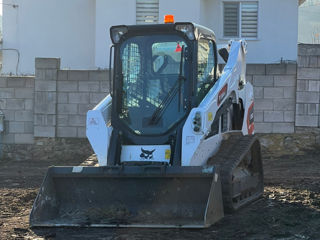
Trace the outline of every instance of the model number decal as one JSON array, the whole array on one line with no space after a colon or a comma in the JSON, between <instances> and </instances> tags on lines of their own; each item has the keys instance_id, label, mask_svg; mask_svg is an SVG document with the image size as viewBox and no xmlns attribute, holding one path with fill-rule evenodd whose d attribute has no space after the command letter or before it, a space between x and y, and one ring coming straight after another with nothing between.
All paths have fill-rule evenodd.
<instances>
[{"instance_id":1,"label":"model number decal","mask_svg":"<svg viewBox=\"0 0 320 240\"><path fill-rule=\"evenodd\" d=\"M228 84L224 85L224 87L219 91L218 96L218 102L217 100L218 107L220 105L223 100L226 96L227 94Z\"/></svg>"},{"instance_id":2,"label":"model number decal","mask_svg":"<svg viewBox=\"0 0 320 240\"><path fill-rule=\"evenodd\" d=\"M249 135L253 134L254 128L254 103L252 103L248 109L247 119L247 123L248 133Z\"/></svg>"}]
</instances>

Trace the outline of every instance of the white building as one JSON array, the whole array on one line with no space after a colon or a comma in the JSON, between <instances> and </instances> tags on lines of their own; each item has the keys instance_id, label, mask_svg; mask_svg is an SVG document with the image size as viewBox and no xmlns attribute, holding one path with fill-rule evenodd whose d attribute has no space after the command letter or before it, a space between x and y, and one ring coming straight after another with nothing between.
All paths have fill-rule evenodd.
<instances>
[{"instance_id":1,"label":"white building","mask_svg":"<svg viewBox=\"0 0 320 240\"><path fill-rule=\"evenodd\" d=\"M161 23L165 14L173 14L176 21L191 21L208 27L215 31L218 44L227 43L228 39L246 38L248 43L248 63L275 63L284 60L297 61L298 15L299 0L158 0L25 0L3 0L3 30L3 42L1 48L10 50L3 50L3 61L2 74L16 74L16 68L18 74L34 74L34 57L60 57L62 62L61 68L82 69L108 68L109 48L111 42L109 38L109 29L111 25L132 24L140 23L144 21Z\"/></svg>"}]
</instances>

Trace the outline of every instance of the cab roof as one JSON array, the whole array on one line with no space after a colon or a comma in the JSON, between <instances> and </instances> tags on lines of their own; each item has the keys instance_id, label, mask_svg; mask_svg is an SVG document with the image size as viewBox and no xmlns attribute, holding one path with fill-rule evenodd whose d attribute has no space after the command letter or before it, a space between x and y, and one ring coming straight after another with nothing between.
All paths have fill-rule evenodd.
<instances>
[{"instance_id":1,"label":"cab roof","mask_svg":"<svg viewBox=\"0 0 320 240\"><path fill-rule=\"evenodd\" d=\"M143 33L141 34L153 32L157 33L161 32L176 31L176 26L179 25L192 25L193 27L194 32L195 40L197 40L202 37L208 38L214 40L215 40L215 35L213 31L212 30L201 25L196 24L191 22L175 22L177 23L157 24L133 25L122 25L112 26L110 29L110 33L112 29L117 28L124 27L128 29L128 34Z\"/></svg>"}]
</instances>

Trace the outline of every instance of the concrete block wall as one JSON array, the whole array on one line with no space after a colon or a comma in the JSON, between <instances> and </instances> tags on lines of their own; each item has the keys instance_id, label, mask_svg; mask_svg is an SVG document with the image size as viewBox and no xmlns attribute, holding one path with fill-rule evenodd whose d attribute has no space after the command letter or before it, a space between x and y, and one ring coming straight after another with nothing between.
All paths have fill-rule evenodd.
<instances>
[{"instance_id":1,"label":"concrete block wall","mask_svg":"<svg viewBox=\"0 0 320 240\"><path fill-rule=\"evenodd\" d=\"M0 110L4 113L5 117L4 122L4 132L2 135L2 143L6 143L10 144L14 143L21 144L32 144L33 140L34 128L33 129L34 119L33 115L34 109L34 77L0 77Z\"/></svg>"},{"instance_id":2,"label":"concrete block wall","mask_svg":"<svg viewBox=\"0 0 320 240\"><path fill-rule=\"evenodd\" d=\"M253 84L254 88L255 105L254 106L255 128L255 132L260 133L293 133L295 130L295 117L296 83L297 66L294 62L293 64L251 64L247 65L247 81L249 81Z\"/></svg>"},{"instance_id":3,"label":"concrete block wall","mask_svg":"<svg viewBox=\"0 0 320 240\"><path fill-rule=\"evenodd\" d=\"M35 129L34 133L35 137L60 137L85 138L86 116L87 111L91 109L105 97L109 92L109 88L108 71L104 70L60 70L60 59L50 59L36 58L35 97Z\"/></svg>"},{"instance_id":4,"label":"concrete block wall","mask_svg":"<svg viewBox=\"0 0 320 240\"><path fill-rule=\"evenodd\" d=\"M58 71L60 68L60 59L54 59L50 58L46 59L45 58L39 59L38 57L35 61L35 97L34 120L34 136L39 137L56 137L56 117L57 111L56 107L57 101L57 85Z\"/></svg>"},{"instance_id":5,"label":"concrete block wall","mask_svg":"<svg viewBox=\"0 0 320 240\"><path fill-rule=\"evenodd\" d=\"M35 62L35 77L1 78L0 85L0 107L6 115L6 132L3 143L33 143L33 137L68 138L85 138L86 113L107 95L109 91L108 71L68 70L60 70L60 59L46 58L37 58ZM255 105L255 128L257 133L292 133L295 129L296 87L297 64L248 64L247 69L247 80L254 85ZM317 111L312 109L313 105L309 105L309 111Z\"/></svg>"},{"instance_id":6,"label":"concrete block wall","mask_svg":"<svg viewBox=\"0 0 320 240\"><path fill-rule=\"evenodd\" d=\"M5 115L5 131L2 135L2 144L8 152L16 152L20 149L26 149L23 153L31 151L35 149L39 150L44 138L59 139L85 138L86 113L105 97L109 92L109 75L107 70L60 70L60 59L50 58L36 58L35 63L35 76L8 77L0 76L0 109ZM255 105L255 127L256 133L292 133L306 127L320 128L320 45L299 45L299 63L273 64L247 64L247 80L254 85ZM31 149L28 147L22 148L23 144L36 146ZM55 140L50 145L54 150ZM20 144L12 148L10 144ZM60 150L63 144L58 145Z\"/></svg>"},{"instance_id":7,"label":"concrete block wall","mask_svg":"<svg viewBox=\"0 0 320 240\"><path fill-rule=\"evenodd\" d=\"M57 90L58 94L57 99L57 137L72 137L85 138L86 136L85 130L86 130L86 112L98 104L102 99L106 97L109 92L108 71L86 71L60 70L58 76L58 80L57 82L58 86Z\"/></svg>"},{"instance_id":8,"label":"concrete block wall","mask_svg":"<svg viewBox=\"0 0 320 240\"><path fill-rule=\"evenodd\" d=\"M298 57L297 85L296 104L296 113L295 118L296 126L303 127L320 127L320 44L299 44Z\"/></svg>"},{"instance_id":9,"label":"concrete block wall","mask_svg":"<svg viewBox=\"0 0 320 240\"><path fill-rule=\"evenodd\" d=\"M109 92L109 75L107 70L60 70L60 59L50 58L36 58L35 63L35 76L27 76L16 77L4 76L0 77L0 109L5 115L4 133L2 133L1 144L31 144L35 143L35 138L85 138L86 113L101 101Z\"/></svg>"}]
</instances>

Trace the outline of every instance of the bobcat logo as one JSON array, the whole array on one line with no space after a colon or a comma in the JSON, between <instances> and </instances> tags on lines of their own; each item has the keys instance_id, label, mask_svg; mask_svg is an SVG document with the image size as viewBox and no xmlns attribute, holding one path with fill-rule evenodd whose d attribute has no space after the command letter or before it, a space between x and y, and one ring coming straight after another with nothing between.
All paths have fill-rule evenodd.
<instances>
[{"instance_id":1,"label":"bobcat logo","mask_svg":"<svg viewBox=\"0 0 320 240\"><path fill-rule=\"evenodd\" d=\"M153 153L155 150L155 149L151 151L145 150L142 148L141 147L141 152L140 157L147 160L149 159L153 159Z\"/></svg>"},{"instance_id":2,"label":"bobcat logo","mask_svg":"<svg viewBox=\"0 0 320 240\"><path fill-rule=\"evenodd\" d=\"M97 119L93 118L90 118L89 123L89 125L98 125L98 123Z\"/></svg>"}]
</instances>

